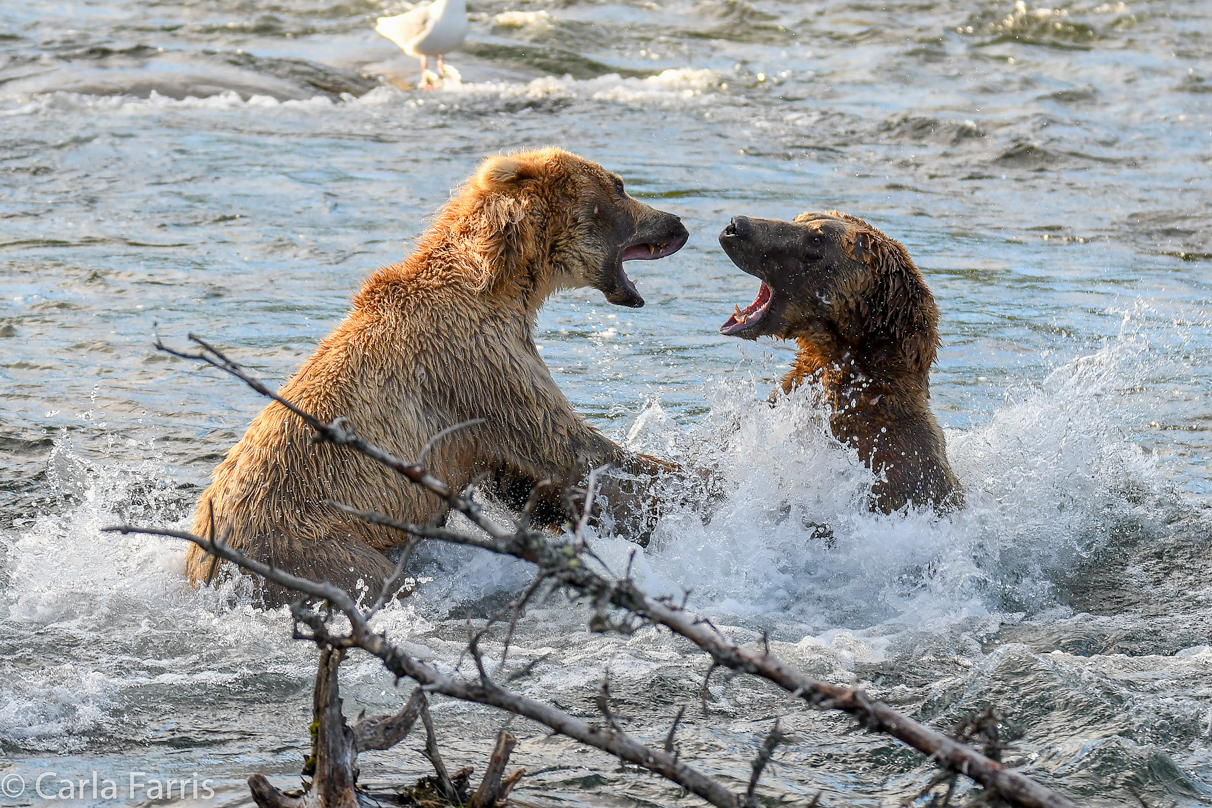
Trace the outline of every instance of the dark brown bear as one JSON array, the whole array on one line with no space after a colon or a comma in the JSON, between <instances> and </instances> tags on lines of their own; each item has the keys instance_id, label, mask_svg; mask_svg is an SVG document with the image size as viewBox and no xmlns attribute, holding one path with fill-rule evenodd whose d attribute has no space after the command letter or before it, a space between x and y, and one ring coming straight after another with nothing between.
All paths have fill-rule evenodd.
<instances>
[{"instance_id":1,"label":"dark brown bear","mask_svg":"<svg viewBox=\"0 0 1212 808\"><path fill-rule=\"evenodd\" d=\"M781 387L787 393L805 382L820 385L836 438L854 447L864 461L882 478L873 488L872 508L887 513L911 504L943 511L962 506L962 491L946 457L944 435L929 406L929 374L939 342L937 327L939 312L932 295L904 247L861 219L835 211L831 213L804 212L792 222L736 216L720 235L721 246L738 267L762 281L756 301L743 311L738 308L721 329L722 334L750 339L766 336L798 340L799 352Z\"/></svg>"}]
</instances>

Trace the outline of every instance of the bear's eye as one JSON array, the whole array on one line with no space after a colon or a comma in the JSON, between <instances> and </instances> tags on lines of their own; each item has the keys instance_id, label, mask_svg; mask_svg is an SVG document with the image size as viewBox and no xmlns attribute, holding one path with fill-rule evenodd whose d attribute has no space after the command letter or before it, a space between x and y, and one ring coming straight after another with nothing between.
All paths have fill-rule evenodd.
<instances>
[{"instance_id":1,"label":"bear's eye","mask_svg":"<svg viewBox=\"0 0 1212 808\"><path fill-rule=\"evenodd\" d=\"M614 177L613 180L614 186L616 193L621 196L625 194L624 185L623 181L619 177Z\"/></svg>"}]
</instances>

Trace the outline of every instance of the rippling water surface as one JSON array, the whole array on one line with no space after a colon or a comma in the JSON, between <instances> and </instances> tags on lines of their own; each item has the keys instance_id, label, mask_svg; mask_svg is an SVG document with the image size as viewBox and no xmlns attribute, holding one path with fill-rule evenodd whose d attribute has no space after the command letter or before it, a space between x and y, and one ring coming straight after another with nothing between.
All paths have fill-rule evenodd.
<instances>
[{"instance_id":1,"label":"rippling water surface","mask_svg":"<svg viewBox=\"0 0 1212 808\"><path fill-rule=\"evenodd\" d=\"M194 329L224 344L269 379L284 379L339 319L363 276L404 256L432 213L486 153L523 146L559 144L618 170L636 196L683 216L693 237L678 255L631 270L649 304L641 310L612 309L596 292L560 294L542 312L538 338L557 379L589 419L629 445L692 462L722 461L734 492L706 528L694 512L669 515L634 570L654 593L683 592L732 636L755 642L764 631L785 658L830 681L868 680L875 693L940 729L993 704L1021 735L1010 755L1034 776L1088 804L1212 804L1212 564L1209 466L1212 378L1212 13L1203 2L812 2L721 0L474 2L467 47L453 58L464 83L435 93L413 92L414 62L372 31L375 17L404 10L403 3L211 0L183 3L115 1L0 6L0 772L210 777L226 804L249 804L243 778L259 770L291 783L305 749L314 650L290 640L285 614L255 610L239 586L195 594L182 581L184 548L168 540L100 537L97 528L121 519L176 525L261 403L227 380L152 352L153 325L171 341ZM833 207L866 217L910 248L941 304L943 343L932 391L970 507L952 517L876 516L855 509L871 479L853 455L824 435L821 414L800 398L760 405L792 356L788 346L722 339L717 326L756 289L717 249L714 236L734 213L783 217ZM805 712L759 684L713 677L706 719L697 705L706 661L662 634L604 637L586 632L586 614L552 601L527 615L511 664L547 656L521 688L586 716L606 668L628 728L658 744L679 705L690 704L682 756L742 787L753 747L777 716L797 734L765 781L766 794L833 805L895 805L921 787L928 767L894 741L843 732L845 720ZM433 548L417 565L430 584L381 619L393 637L446 666L458 663L467 619L481 620L527 583L525 568L470 552ZM542 805L695 804L667 786L519 724L523 800ZM500 716L444 702L436 710L454 765L481 764ZM392 709L403 696L370 660L356 658L343 668L350 711ZM399 750L365 757L364 778L393 783L424 772L415 753ZM594 547L620 569L633 545L601 535ZM832 543L814 537L812 522L832 525Z\"/></svg>"}]
</instances>

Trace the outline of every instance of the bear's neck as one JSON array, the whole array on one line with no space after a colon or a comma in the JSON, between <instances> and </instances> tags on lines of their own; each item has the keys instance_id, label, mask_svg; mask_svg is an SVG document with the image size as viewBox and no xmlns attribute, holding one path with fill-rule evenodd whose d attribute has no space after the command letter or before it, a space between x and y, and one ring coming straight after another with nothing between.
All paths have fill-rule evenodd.
<instances>
[{"instance_id":1,"label":"bear's neck","mask_svg":"<svg viewBox=\"0 0 1212 808\"><path fill-rule=\"evenodd\" d=\"M485 278L482 264L477 256L459 248L456 237L443 240L432 239L422 243L416 251L399 264L382 267L369 277L353 300L354 310L395 309L415 316L423 312L426 320L433 314L438 322L452 309L465 309L475 298L482 301L476 310L511 319L519 316L532 326L543 303L557 289L543 280L551 274L529 264L518 270L493 278Z\"/></svg>"},{"instance_id":2,"label":"bear's neck","mask_svg":"<svg viewBox=\"0 0 1212 808\"><path fill-rule=\"evenodd\" d=\"M816 385L830 408L830 427L835 438L853 447L866 465L882 477L872 488L874 508L887 513L911 503L946 508L962 503L962 493L946 459L944 434L929 407L928 370L913 371L903 356L859 354L856 350L839 349L835 352L824 350L818 342L800 339L800 351L782 385L786 392L805 384Z\"/></svg>"},{"instance_id":3,"label":"bear's neck","mask_svg":"<svg viewBox=\"0 0 1212 808\"><path fill-rule=\"evenodd\" d=\"M886 412L906 412L920 410L929 395L929 371L915 371L909 367L902 352L891 346L854 346L837 339L822 340L798 338L799 351L783 381L783 392L790 392L804 384L819 384L826 401L837 416L874 409Z\"/></svg>"}]
</instances>

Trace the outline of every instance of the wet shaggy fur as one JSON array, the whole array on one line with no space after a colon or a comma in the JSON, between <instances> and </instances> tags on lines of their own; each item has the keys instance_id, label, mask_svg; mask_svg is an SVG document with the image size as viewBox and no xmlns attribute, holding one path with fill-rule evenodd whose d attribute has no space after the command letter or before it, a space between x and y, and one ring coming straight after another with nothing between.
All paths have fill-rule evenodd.
<instances>
[{"instance_id":1,"label":"wet shaggy fur","mask_svg":"<svg viewBox=\"0 0 1212 808\"><path fill-rule=\"evenodd\" d=\"M738 267L760 278L770 293L768 306L732 317L721 331L748 339L766 335L798 341L799 352L781 386L785 393L805 384L818 385L831 412L832 433L853 447L882 479L874 485L872 508L888 513L910 504L944 510L962 506L962 490L946 458L944 434L929 406L929 373L937 352L939 310L929 289L904 247L862 219L837 212L801 214L792 222L736 217L719 239Z\"/></svg>"},{"instance_id":2,"label":"wet shaggy fur","mask_svg":"<svg viewBox=\"0 0 1212 808\"><path fill-rule=\"evenodd\" d=\"M280 391L284 397L325 421L344 414L361 436L405 459L415 459L431 435L472 418L484 421L436 441L424 464L457 490L486 475L514 505L541 479L554 483L544 506L555 521L568 515L567 491L594 468L607 463L641 477L669 468L658 460L628 453L587 424L556 385L532 338L536 315L545 298L560 288L593 286L620 305L644 304L622 270L621 257L659 257L680 248L687 235L678 218L637 202L623 191L621 180L598 165L553 148L490 158L440 213L409 259L373 273L353 300L352 311ZM383 552L403 539L398 533L357 521L324 504L326 498L416 524L442 520L446 504L381 466L345 448L311 442L309 428L279 404L267 406L215 471L213 482L199 500L192 529L199 536L229 535L229 544L249 555L304 577L354 588L359 580L374 591L393 568ZM218 560L191 546L186 571L194 586L211 582ZM625 502L630 489L619 481L605 493L624 518L642 506Z\"/></svg>"}]
</instances>

